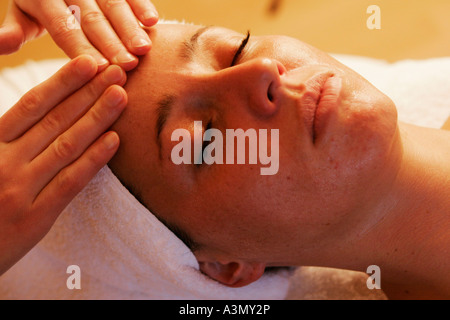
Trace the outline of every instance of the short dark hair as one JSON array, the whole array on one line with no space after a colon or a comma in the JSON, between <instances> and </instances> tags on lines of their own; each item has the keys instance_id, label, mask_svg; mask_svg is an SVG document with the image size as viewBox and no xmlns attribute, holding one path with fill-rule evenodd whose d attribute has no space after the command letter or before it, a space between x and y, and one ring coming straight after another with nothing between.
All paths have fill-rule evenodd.
<instances>
[{"instance_id":1,"label":"short dark hair","mask_svg":"<svg viewBox=\"0 0 450 320\"><path fill-rule=\"evenodd\" d=\"M200 244L193 240L191 236L186 232L179 227L169 222L156 214L154 210L151 209L149 205L148 205L143 201L142 197L138 191L134 188L130 186L125 184L119 180L122 184L135 198L142 205L148 210L163 224L178 238L193 252L200 248Z\"/></svg>"}]
</instances>

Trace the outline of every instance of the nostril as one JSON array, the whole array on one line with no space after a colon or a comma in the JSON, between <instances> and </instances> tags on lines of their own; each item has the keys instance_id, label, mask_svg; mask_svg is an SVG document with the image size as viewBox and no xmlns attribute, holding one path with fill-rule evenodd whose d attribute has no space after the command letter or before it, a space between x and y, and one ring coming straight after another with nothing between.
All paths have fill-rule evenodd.
<instances>
[{"instance_id":1,"label":"nostril","mask_svg":"<svg viewBox=\"0 0 450 320\"><path fill-rule=\"evenodd\" d=\"M267 96L269 100L269 101L273 102L273 97L270 91L270 87L267 93Z\"/></svg>"},{"instance_id":2,"label":"nostril","mask_svg":"<svg viewBox=\"0 0 450 320\"><path fill-rule=\"evenodd\" d=\"M270 102L274 102L275 98L275 91L274 91L276 86L274 82L271 82L267 90L267 97Z\"/></svg>"}]
</instances>

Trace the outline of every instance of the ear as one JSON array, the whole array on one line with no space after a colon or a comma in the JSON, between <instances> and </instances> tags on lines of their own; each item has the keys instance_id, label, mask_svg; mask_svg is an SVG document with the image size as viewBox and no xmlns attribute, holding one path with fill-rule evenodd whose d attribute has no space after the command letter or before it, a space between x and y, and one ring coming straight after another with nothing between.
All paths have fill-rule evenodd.
<instances>
[{"instance_id":1,"label":"ear","mask_svg":"<svg viewBox=\"0 0 450 320\"><path fill-rule=\"evenodd\" d=\"M199 262L200 270L207 275L225 285L232 287L240 287L245 286L259 279L264 273L266 265L263 263L239 262L230 262L226 263L214 262Z\"/></svg>"}]
</instances>

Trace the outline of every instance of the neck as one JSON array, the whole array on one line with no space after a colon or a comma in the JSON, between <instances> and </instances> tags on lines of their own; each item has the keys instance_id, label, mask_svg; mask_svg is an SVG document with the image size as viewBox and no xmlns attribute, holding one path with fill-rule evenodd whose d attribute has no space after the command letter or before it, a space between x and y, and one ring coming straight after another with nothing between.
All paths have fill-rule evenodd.
<instances>
[{"instance_id":1,"label":"neck","mask_svg":"<svg viewBox=\"0 0 450 320\"><path fill-rule=\"evenodd\" d=\"M323 251L327 259L334 262L333 267L361 271L365 272L370 265L380 266L381 276L381 287L389 298L398 299L450 298L450 280L448 273L450 260L450 131L430 129L400 123L399 127L403 150L403 154L398 174L387 195L365 214L364 228L357 230L341 244L337 244L328 252ZM336 248L342 248L336 254Z\"/></svg>"},{"instance_id":2,"label":"neck","mask_svg":"<svg viewBox=\"0 0 450 320\"><path fill-rule=\"evenodd\" d=\"M385 289L390 296L396 298L425 298L450 297L450 284L448 273L450 258L450 202L450 132L401 124L400 129L403 145L404 155L398 176L387 201L391 208L390 213L368 235L374 242L373 255L377 260L372 264L378 264L384 274Z\"/></svg>"}]
</instances>

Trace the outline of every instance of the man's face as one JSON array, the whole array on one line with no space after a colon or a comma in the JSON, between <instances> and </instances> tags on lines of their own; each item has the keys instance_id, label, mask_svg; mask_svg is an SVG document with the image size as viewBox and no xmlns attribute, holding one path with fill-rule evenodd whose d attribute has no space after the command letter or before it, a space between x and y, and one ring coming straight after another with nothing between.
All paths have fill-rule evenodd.
<instances>
[{"instance_id":1,"label":"man's face","mask_svg":"<svg viewBox=\"0 0 450 320\"><path fill-rule=\"evenodd\" d=\"M326 54L297 40L279 36L251 36L241 54L236 54L246 36L220 27L205 28L188 25L159 25L149 31L154 47L130 77L126 89L129 95L129 105L114 129L121 135L121 147L110 165L118 176L156 216L189 236L198 246L198 255L252 259L278 265L289 265L289 244L293 243L305 250L314 250L345 234L345 229L359 223L358 212L382 194L384 186L389 183L398 148L396 111L393 102L361 77ZM194 141L194 121L202 121L203 128L217 128L225 135L226 129L260 129L279 130L278 152L279 166L275 175L261 175L262 164L230 164L174 164L171 151L180 141L171 141L172 133L179 128L188 130ZM275 150L269 137L267 150Z\"/></svg>"}]
</instances>

